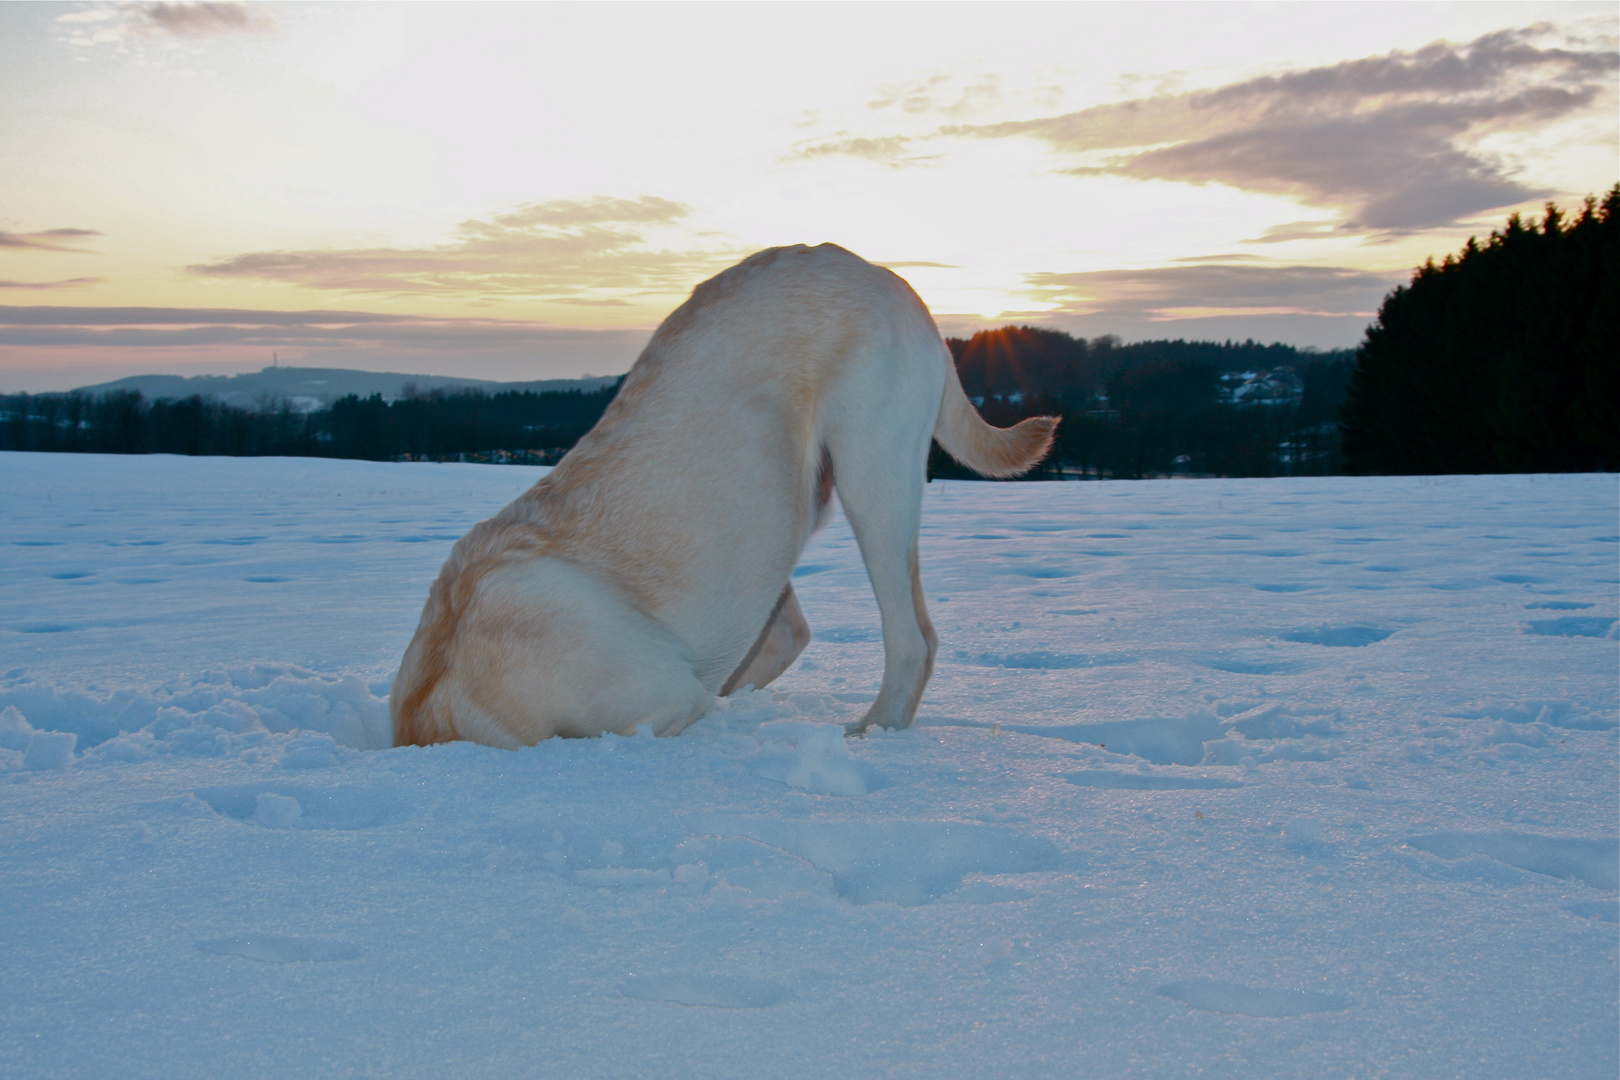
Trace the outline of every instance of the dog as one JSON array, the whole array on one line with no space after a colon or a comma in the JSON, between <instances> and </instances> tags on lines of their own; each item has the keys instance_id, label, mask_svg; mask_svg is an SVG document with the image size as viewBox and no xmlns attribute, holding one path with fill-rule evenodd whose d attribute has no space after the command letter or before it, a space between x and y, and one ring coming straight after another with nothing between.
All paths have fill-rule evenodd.
<instances>
[{"instance_id":1,"label":"dog","mask_svg":"<svg viewBox=\"0 0 1620 1080\"><path fill-rule=\"evenodd\" d=\"M627 735L646 724L658 735L675 735L704 714L718 695L765 686L788 668L812 636L788 579L809 537L826 520L835 490L857 538L881 614L885 667L878 698L848 732L909 726L931 672L937 644L919 579L917 539L931 436L956 459L983 475L1004 477L1026 472L1048 452L1058 420L1039 416L1002 430L985 423L961 387L952 359L924 303L900 277L834 245L768 248L702 284L657 329L601 419L549 474L491 519L478 523L455 546L434 584L390 694L395 745L422 745L460 739L513 749L553 736Z\"/></svg>"}]
</instances>

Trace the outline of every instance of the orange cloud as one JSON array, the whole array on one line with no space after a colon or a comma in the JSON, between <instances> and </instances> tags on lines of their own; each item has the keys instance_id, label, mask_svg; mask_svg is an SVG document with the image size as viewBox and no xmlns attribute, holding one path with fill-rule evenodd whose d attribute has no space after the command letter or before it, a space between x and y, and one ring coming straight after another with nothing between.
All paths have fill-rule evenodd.
<instances>
[{"instance_id":1,"label":"orange cloud","mask_svg":"<svg viewBox=\"0 0 1620 1080\"><path fill-rule=\"evenodd\" d=\"M66 251L79 252L85 249L67 246L63 241L103 235L95 230L72 228L57 228L30 233L16 233L0 231L0 248L45 251Z\"/></svg>"},{"instance_id":2,"label":"orange cloud","mask_svg":"<svg viewBox=\"0 0 1620 1080\"><path fill-rule=\"evenodd\" d=\"M316 289L391 295L520 296L573 304L617 305L628 295L683 293L698 281L746 253L733 248L673 250L656 242L655 233L681 223L691 212L685 205L652 196L628 199L604 197L526 204L503 214L462 222L452 242L428 247L345 249L253 252L186 268L198 276L252 278L290 283Z\"/></svg>"}]
</instances>

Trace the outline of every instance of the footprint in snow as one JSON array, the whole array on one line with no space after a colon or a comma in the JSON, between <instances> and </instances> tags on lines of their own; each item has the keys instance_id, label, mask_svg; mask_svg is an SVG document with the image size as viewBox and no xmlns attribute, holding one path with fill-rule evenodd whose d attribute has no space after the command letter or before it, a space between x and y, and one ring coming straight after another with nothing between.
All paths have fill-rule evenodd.
<instances>
[{"instance_id":1,"label":"footprint in snow","mask_svg":"<svg viewBox=\"0 0 1620 1080\"><path fill-rule=\"evenodd\" d=\"M1317 628L1295 631L1279 635L1283 640L1332 647L1364 647L1385 640L1396 631L1362 625L1331 626L1325 624Z\"/></svg>"},{"instance_id":2,"label":"footprint in snow","mask_svg":"<svg viewBox=\"0 0 1620 1080\"><path fill-rule=\"evenodd\" d=\"M1616 623L1617 619L1598 616L1568 616L1549 620L1533 620L1528 623L1525 633L1542 636L1602 638L1608 636L1611 627Z\"/></svg>"},{"instance_id":3,"label":"footprint in snow","mask_svg":"<svg viewBox=\"0 0 1620 1080\"><path fill-rule=\"evenodd\" d=\"M637 1000L675 1003L686 1006L700 1006L734 1009L753 1009L769 1007L789 998L792 993L785 987L772 981L748 977L693 974L661 974L633 977L619 988L623 996Z\"/></svg>"},{"instance_id":4,"label":"footprint in snow","mask_svg":"<svg viewBox=\"0 0 1620 1080\"><path fill-rule=\"evenodd\" d=\"M706 836L746 838L791 856L829 876L835 893L856 905L885 902L911 907L932 903L962 888L968 875L998 876L1055 870L1072 863L1050 841L1011 830L963 823L835 821L810 821L706 815L693 823ZM714 873L732 880L744 867L725 857L733 866L723 866L712 856L703 859Z\"/></svg>"},{"instance_id":5,"label":"footprint in snow","mask_svg":"<svg viewBox=\"0 0 1620 1080\"><path fill-rule=\"evenodd\" d=\"M1610 923L1620 923L1620 902L1613 900L1601 900L1599 901L1580 901L1565 905L1565 910L1579 917Z\"/></svg>"},{"instance_id":6,"label":"footprint in snow","mask_svg":"<svg viewBox=\"0 0 1620 1080\"><path fill-rule=\"evenodd\" d=\"M1197 765L1204 761L1207 753L1206 742L1223 739L1225 733L1218 718L1206 713L1179 718L1147 718L1138 720L1057 725L999 724L1002 730L1103 747L1116 753L1134 755L1157 765ZM1071 775L1071 781L1082 786L1132 786L1136 781L1101 781L1094 783L1072 780L1073 776L1090 777L1092 770ZM988 727L983 722L971 722L960 726ZM1145 787L1157 786L1154 780L1144 780Z\"/></svg>"},{"instance_id":7,"label":"footprint in snow","mask_svg":"<svg viewBox=\"0 0 1620 1080\"><path fill-rule=\"evenodd\" d=\"M1550 836L1503 831L1494 833L1444 832L1407 838L1407 845L1448 861L1457 861L1480 855L1522 870L1557 878L1577 880L1598 889L1612 891L1620 887L1620 841L1612 839L1592 839Z\"/></svg>"},{"instance_id":8,"label":"footprint in snow","mask_svg":"<svg viewBox=\"0 0 1620 1080\"><path fill-rule=\"evenodd\" d=\"M974 666L1019 669L1070 669L1120 665L1134 662L1134 658L1118 654L1085 654L1036 651L1017 653L1001 653L987 652L975 654L957 649L952 659L956 662Z\"/></svg>"},{"instance_id":9,"label":"footprint in snow","mask_svg":"<svg viewBox=\"0 0 1620 1080\"><path fill-rule=\"evenodd\" d=\"M402 801L389 790L382 787L344 787L322 788L309 785L274 783L226 785L196 789L195 795L221 816L255 824L272 829L349 831L379 827L401 815L404 809Z\"/></svg>"},{"instance_id":10,"label":"footprint in snow","mask_svg":"<svg viewBox=\"0 0 1620 1080\"><path fill-rule=\"evenodd\" d=\"M1257 660L1238 657L1214 657L1203 662L1206 667L1216 670L1239 674L1260 675L1285 674L1298 670L1299 664L1284 660Z\"/></svg>"},{"instance_id":11,"label":"footprint in snow","mask_svg":"<svg viewBox=\"0 0 1620 1080\"><path fill-rule=\"evenodd\" d=\"M230 937L197 941L195 946L199 951L220 956L235 956L268 963L323 962L359 959L367 951L361 946L340 940L296 937L265 934L245 934Z\"/></svg>"},{"instance_id":12,"label":"footprint in snow","mask_svg":"<svg viewBox=\"0 0 1620 1080\"><path fill-rule=\"evenodd\" d=\"M1201 1010L1268 1018L1288 1018L1319 1012L1338 1011L1348 1008L1352 1001L1343 994L1276 988L1251 987L1212 979L1187 979L1158 987L1155 993Z\"/></svg>"},{"instance_id":13,"label":"footprint in snow","mask_svg":"<svg viewBox=\"0 0 1620 1080\"><path fill-rule=\"evenodd\" d=\"M1179 776L1167 774L1147 774L1122 770L1094 769L1064 774L1064 779L1077 786L1113 790L1205 790L1246 786L1238 781L1217 777L1195 776Z\"/></svg>"}]
</instances>

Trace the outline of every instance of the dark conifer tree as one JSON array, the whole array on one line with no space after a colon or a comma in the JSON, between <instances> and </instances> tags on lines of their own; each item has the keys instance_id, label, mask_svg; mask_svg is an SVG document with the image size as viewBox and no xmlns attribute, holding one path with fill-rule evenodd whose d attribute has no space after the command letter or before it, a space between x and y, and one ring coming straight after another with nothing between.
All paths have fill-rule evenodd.
<instances>
[{"instance_id":1,"label":"dark conifer tree","mask_svg":"<svg viewBox=\"0 0 1620 1080\"><path fill-rule=\"evenodd\" d=\"M1365 474L1620 470L1620 186L1616 186L1599 206L1589 198L1581 215L1571 223L1551 204L1540 226L1514 216L1483 245L1471 239L1460 254L1421 267L1410 283L1387 296L1363 343L1341 418L1346 471Z\"/></svg>"}]
</instances>

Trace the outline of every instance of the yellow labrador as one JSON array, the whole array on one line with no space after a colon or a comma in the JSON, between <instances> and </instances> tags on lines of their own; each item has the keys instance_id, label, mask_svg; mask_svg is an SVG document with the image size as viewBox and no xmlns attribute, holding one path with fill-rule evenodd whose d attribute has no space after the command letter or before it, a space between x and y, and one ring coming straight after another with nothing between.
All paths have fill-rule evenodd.
<instances>
[{"instance_id":1,"label":"yellow labrador","mask_svg":"<svg viewBox=\"0 0 1620 1080\"><path fill-rule=\"evenodd\" d=\"M709 708L716 694L765 685L785 671L811 637L788 578L836 490L859 544L880 610L885 656L881 693L852 731L911 724L937 649L918 575L917 540L930 437L982 475L1014 476L1040 461L1051 444L1056 418L1030 418L1005 431L986 425L963 392L951 358L924 304L900 277L829 244L766 249L703 284L658 328L602 418L551 473L456 544L429 594L418 629L403 658L390 698L396 746L466 739L511 748L552 737L628 733L645 723L658 735L679 733Z\"/></svg>"}]
</instances>

